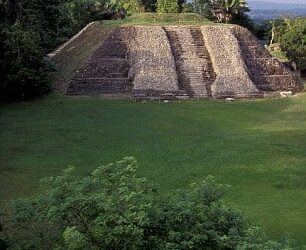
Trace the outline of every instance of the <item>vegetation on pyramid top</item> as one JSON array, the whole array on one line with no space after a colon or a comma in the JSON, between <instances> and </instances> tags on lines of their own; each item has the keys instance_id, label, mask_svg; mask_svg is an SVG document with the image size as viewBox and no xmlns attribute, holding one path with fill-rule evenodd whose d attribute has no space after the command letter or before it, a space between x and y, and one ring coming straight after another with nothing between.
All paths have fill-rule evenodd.
<instances>
[{"instance_id":1,"label":"vegetation on pyramid top","mask_svg":"<svg viewBox=\"0 0 306 250\"><path fill-rule=\"evenodd\" d=\"M163 13L147 12L142 13L135 13L126 17L126 18L119 20L104 20L102 21L104 25L110 26L133 25L164 25L171 24L171 25L175 24L186 25L191 24L189 25L198 24L212 24L215 23L206 18L198 14L194 13Z\"/></svg>"}]
</instances>

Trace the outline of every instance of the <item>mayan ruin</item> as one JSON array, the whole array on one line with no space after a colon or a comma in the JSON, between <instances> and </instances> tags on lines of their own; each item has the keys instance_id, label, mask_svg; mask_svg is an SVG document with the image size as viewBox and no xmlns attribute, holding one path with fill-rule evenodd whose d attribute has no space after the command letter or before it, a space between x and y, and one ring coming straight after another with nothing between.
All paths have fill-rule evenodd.
<instances>
[{"instance_id":1,"label":"mayan ruin","mask_svg":"<svg viewBox=\"0 0 306 250\"><path fill-rule=\"evenodd\" d=\"M273 96L282 91L290 91L294 93L300 91L302 87L297 75L288 68L277 59L272 57L269 53L253 34L246 29L235 25L222 26L212 25L199 26L139 26L115 28L101 44L84 66L72 78L67 89L67 95L104 95L117 96L128 95L138 99L161 99L202 98L225 98L229 97L242 98Z\"/></svg>"}]
</instances>

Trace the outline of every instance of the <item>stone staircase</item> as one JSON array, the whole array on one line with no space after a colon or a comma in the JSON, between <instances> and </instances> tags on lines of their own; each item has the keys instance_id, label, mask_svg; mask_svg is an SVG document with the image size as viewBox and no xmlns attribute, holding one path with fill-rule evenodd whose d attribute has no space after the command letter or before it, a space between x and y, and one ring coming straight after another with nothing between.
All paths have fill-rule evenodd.
<instances>
[{"instance_id":1,"label":"stone staircase","mask_svg":"<svg viewBox=\"0 0 306 250\"><path fill-rule=\"evenodd\" d=\"M129 38L129 29L122 29L118 28L113 31L102 43L101 45L82 69L77 72L70 82L67 92L68 95L109 95L113 96L130 94L131 90L130 81L128 77L129 67L129 62L126 57L127 51L127 42Z\"/></svg>"},{"instance_id":2,"label":"stone staircase","mask_svg":"<svg viewBox=\"0 0 306 250\"><path fill-rule=\"evenodd\" d=\"M216 76L215 76L209 54L205 46L201 31L199 27L184 27L166 26L164 29L170 42L172 51L175 61L178 78L179 89L186 92L189 97L207 97L211 96L211 85L214 81Z\"/></svg>"},{"instance_id":3,"label":"stone staircase","mask_svg":"<svg viewBox=\"0 0 306 250\"><path fill-rule=\"evenodd\" d=\"M290 90L294 92L299 91L301 88L297 75L288 68L276 58L273 58L267 50L262 46L254 35L249 32L247 32L241 28L236 28L235 33L240 45L241 50L246 64L249 72L250 77L255 84L258 89L265 92L282 91L288 91Z\"/></svg>"}]
</instances>

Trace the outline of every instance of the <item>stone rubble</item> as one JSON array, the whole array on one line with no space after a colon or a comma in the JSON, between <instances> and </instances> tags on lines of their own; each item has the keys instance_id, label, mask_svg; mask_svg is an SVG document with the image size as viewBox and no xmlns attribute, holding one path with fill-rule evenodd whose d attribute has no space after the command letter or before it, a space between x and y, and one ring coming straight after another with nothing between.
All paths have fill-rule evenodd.
<instances>
[{"instance_id":1,"label":"stone rubble","mask_svg":"<svg viewBox=\"0 0 306 250\"><path fill-rule=\"evenodd\" d=\"M215 98L238 97L248 97L261 96L261 92L257 88L251 80L247 71L247 68L242 57L238 41L231 31L227 26L202 26L201 28L206 46L210 54L214 69L217 75L215 82L211 85L212 96Z\"/></svg>"},{"instance_id":2,"label":"stone rubble","mask_svg":"<svg viewBox=\"0 0 306 250\"><path fill-rule=\"evenodd\" d=\"M153 97L157 95L165 95L178 92L179 91L177 75L173 56L172 54L170 45L165 32L161 27L153 26L155 27L146 27L139 26L135 27L135 38L130 42L128 56L131 65L129 76L133 81L133 95L136 97L145 97L149 96Z\"/></svg>"},{"instance_id":3,"label":"stone rubble","mask_svg":"<svg viewBox=\"0 0 306 250\"><path fill-rule=\"evenodd\" d=\"M70 83L66 94L71 95L127 95L131 90L130 81L128 77L129 69L129 62L126 56L128 48L128 41L132 39L134 32L134 28L118 28L111 32L109 36L101 43L101 45L82 69L81 68L72 79Z\"/></svg>"}]
</instances>

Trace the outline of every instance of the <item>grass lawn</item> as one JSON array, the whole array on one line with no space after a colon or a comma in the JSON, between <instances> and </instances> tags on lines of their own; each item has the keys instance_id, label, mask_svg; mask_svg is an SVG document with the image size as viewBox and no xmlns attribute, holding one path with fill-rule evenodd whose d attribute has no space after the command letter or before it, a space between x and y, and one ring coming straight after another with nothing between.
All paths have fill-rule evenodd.
<instances>
[{"instance_id":1,"label":"grass lawn","mask_svg":"<svg viewBox=\"0 0 306 250\"><path fill-rule=\"evenodd\" d=\"M153 13L148 12L144 13L136 13L121 20L107 20L103 21L103 26L116 26L114 27L120 26L141 25L145 26L146 25L197 25L213 24L215 23L197 14L193 13Z\"/></svg>"},{"instance_id":2,"label":"grass lawn","mask_svg":"<svg viewBox=\"0 0 306 250\"><path fill-rule=\"evenodd\" d=\"M125 156L135 156L140 164L139 175L144 176L159 186L162 193L167 193L179 188L186 188L190 182L199 181L209 174L214 176L221 182L232 186L225 200L243 210L248 219L263 227L273 237L280 238L286 235L298 239L300 243L306 244L306 94L296 98L237 101L230 103L216 100L188 101L165 103L154 102L144 103L135 103L129 100L108 100L95 97L72 97L52 96L32 102L0 105L0 123L1 203L4 207L9 199L34 194L38 189L38 181L41 177L59 174L68 165L75 165L80 173L87 173L100 164L108 163L120 159Z\"/></svg>"}]
</instances>

